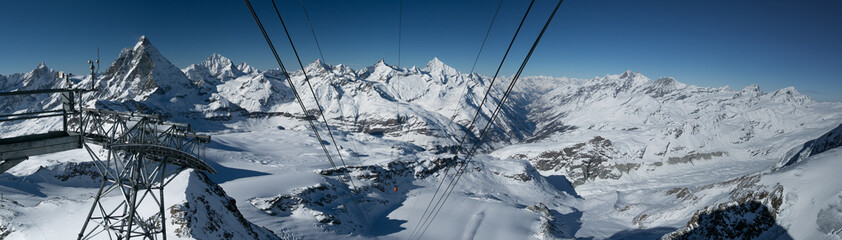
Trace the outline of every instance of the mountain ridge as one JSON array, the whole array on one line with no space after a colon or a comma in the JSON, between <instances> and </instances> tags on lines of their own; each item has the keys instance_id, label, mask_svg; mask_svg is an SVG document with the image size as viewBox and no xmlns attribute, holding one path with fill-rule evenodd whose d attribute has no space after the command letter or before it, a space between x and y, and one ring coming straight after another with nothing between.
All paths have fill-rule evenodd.
<instances>
[{"instance_id":1,"label":"mountain ridge","mask_svg":"<svg viewBox=\"0 0 842 240\"><path fill-rule=\"evenodd\" d=\"M539 76L522 77L473 162L467 163L465 182L454 193L458 207L442 212L449 226L464 226L465 221L480 227L517 226L522 232L506 232L508 238L603 238L630 236L636 232L653 236L676 235L708 228L692 225L700 223L714 227L717 217L772 211L772 215L759 218L758 227L778 226L799 236L819 236L811 230L789 228L794 216L816 222L824 232L835 232L838 203L819 190L801 191L796 181L777 179L797 179L807 169L829 175L839 155L839 127L842 122L842 104L817 102L790 87L764 93L756 83L739 89L694 86L669 78L652 79L630 70L588 79ZM134 47L123 49L107 71L93 80L100 92L84 101L98 108L161 114L167 120L186 123L214 136L210 159L222 174L205 179L200 173L188 173L183 183L199 184L193 196L177 198L190 204L174 205L174 213L196 236L224 234L217 226L200 220L203 209L218 211L238 223L238 234L268 236L262 227L281 235L309 238L352 237L406 237L405 227L417 224L412 203L426 201L446 168L456 157L459 140L467 133L468 144L476 142L479 128L486 125L509 77L500 77L493 88L489 76L462 73L434 57L423 67L399 68L382 60L358 70L341 64L329 65L317 60L288 75L308 109L302 113L284 74L277 69L259 70L214 53L202 62L179 70L143 36ZM328 166L304 120L318 115L321 110L327 118L338 141L323 143L336 144L351 165L334 169ZM1 77L4 90L71 87L53 79L54 71L42 64L29 73ZM0 181L22 182L43 166L61 166L62 156L37 157ZM32 110L32 106L59 107L49 96L22 100L29 105L3 102L0 107L12 112ZM0 123L0 129L13 134L36 131L61 123L57 122ZM815 195L826 201L809 212L823 217L815 221L793 212ZM14 214L32 215L46 206L10 204L13 212L0 212L0 224ZM64 189L74 183L44 181L17 185ZM356 203L376 216L373 221L347 210ZM458 233L459 229L439 228L431 236L441 239ZM63 202L49 195L35 199L77 206L78 198ZM380 224L384 233L359 233L368 224ZM91 78L76 78L71 82L77 87L91 86ZM353 187L339 177L345 171L361 185ZM501 237L490 231L477 231L478 238ZM33 231L23 223L13 226L27 233ZM357 199L345 196L347 192L365 193ZM487 89L491 90L488 101L479 105ZM480 115L473 126L468 126L478 109ZM803 200L791 199L785 193L796 193ZM318 123L317 130L324 133L328 126ZM748 221L732 221L727 226L743 224ZM324 109L316 109L314 96Z\"/></svg>"}]
</instances>

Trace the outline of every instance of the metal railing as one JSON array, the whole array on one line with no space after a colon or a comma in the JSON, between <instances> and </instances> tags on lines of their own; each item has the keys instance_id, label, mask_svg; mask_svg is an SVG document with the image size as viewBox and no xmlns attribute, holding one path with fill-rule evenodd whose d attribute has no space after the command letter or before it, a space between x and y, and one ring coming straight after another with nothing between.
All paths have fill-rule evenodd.
<instances>
[{"instance_id":1,"label":"metal railing","mask_svg":"<svg viewBox=\"0 0 842 240\"><path fill-rule=\"evenodd\" d=\"M47 89L29 90L5 92L0 92L0 97L28 96L35 95L60 93L62 104L61 109L36 111L19 113L5 114L0 115L0 122L20 121L24 120L57 117L62 117L63 121L62 128L64 132L70 132L69 123L70 119L74 117L81 118L82 100L82 93L93 91L95 90L83 89L76 89L66 88L64 89ZM81 125L78 129L76 130L81 130Z\"/></svg>"}]
</instances>

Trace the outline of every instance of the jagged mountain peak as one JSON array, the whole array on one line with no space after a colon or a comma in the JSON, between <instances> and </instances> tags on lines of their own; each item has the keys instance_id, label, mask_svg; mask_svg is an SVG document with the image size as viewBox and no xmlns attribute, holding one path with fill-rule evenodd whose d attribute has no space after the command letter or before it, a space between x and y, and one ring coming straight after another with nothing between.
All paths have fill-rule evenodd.
<instances>
[{"instance_id":1,"label":"jagged mountain peak","mask_svg":"<svg viewBox=\"0 0 842 240\"><path fill-rule=\"evenodd\" d=\"M321 80L331 79L336 80L341 79L352 80L357 78L354 70L347 66L342 64L332 65L327 64L320 60L321 59L316 59L305 67L309 77L314 78L323 79ZM372 72L378 71L384 72L388 75L390 68L382 68L378 70L372 67L370 67L359 71L356 73L364 73L368 74Z\"/></svg>"},{"instance_id":2,"label":"jagged mountain peak","mask_svg":"<svg viewBox=\"0 0 842 240\"><path fill-rule=\"evenodd\" d=\"M760 89L758 84L751 84L746 86L740 91L743 92L760 92Z\"/></svg>"},{"instance_id":3,"label":"jagged mountain peak","mask_svg":"<svg viewBox=\"0 0 842 240\"><path fill-rule=\"evenodd\" d=\"M436 57L435 57L429 61L427 65L428 66L434 65L438 65L439 66L444 65L444 64L441 60Z\"/></svg>"},{"instance_id":4,"label":"jagged mountain peak","mask_svg":"<svg viewBox=\"0 0 842 240\"><path fill-rule=\"evenodd\" d=\"M205 67L210 75L219 78L224 81L244 75L245 75L231 60L225 57L218 53L214 53L206 59L201 65Z\"/></svg>"},{"instance_id":5,"label":"jagged mountain peak","mask_svg":"<svg viewBox=\"0 0 842 240\"><path fill-rule=\"evenodd\" d=\"M232 61L218 53L213 53L212 55L207 58L203 61L203 65L208 66L218 65L223 66L230 66L234 65Z\"/></svg>"},{"instance_id":6,"label":"jagged mountain peak","mask_svg":"<svg viewBox=\"0 0 842 240\"><path fill-rule=\"evenodd\" d=\"M594 80L609 81L630 81L637 84L645 84L653 81L639 72L630 70L628 70L620 74L613 75L609 74L601 78L597 78Z\"/></svg>"},{"instance_id":7,"label":"jagged mountain peak","mask_svg":"<svg viewBox=\"0 0 842 240\"><path fill-rule=\"evenodd\" d=\"M384 59L381 59L373 65L357 71L357 73L361 78L369 80L378 81L386 81L396 74L397 68L393 66L387 64Z\"/></svg>"},{"instance_id":8,"label":"jagged mountain peak","mask_svg":"<svg viewBox=\"0 0 842 240\"><path fill-rule=\"evenodd\" d=\"M378 62L375 63L374 67L383 66L387 66L387 67L389 66L382 57Z\"/></svg>"},{"instance_id":9,"label":"jagged mountain peak","mask_svg":"<svg viewBox=\"0 0 842 240\"><path fill-rule=\"evenodd\" d=\"M368 68L375 69L384 69L388 71L398 71L400 70L398 66L388 64L382 57L381 59L372 66Z\"/></svg>"},{"instance_id":10,"label":"jagged mountain peak","mask_svg":"<svg viewBox=\"0 0 842 240\"><path fill-rule=\"evenodd\" d=\"M416 73L420 71L420 70L417 66L413 66L409 68L408 71L410 73Z\"/></svg>"},{"instance_id":11,"label":"jagged mountain peak","mask_svg":"<svg viewBox=\"0 0 842 240\"><path fill-rule=\"evenodd\" d=\"M735 98L738 97L746 96L754 98L763 94L764 93L760 90L759 85L755 84L750 84L741 89L736 95L735 93ZM720 88L726 91L734 91L728 86L724 86L726 87Z\"/></svg>"},{"instance_id":12,"label":"jagged mountain peak","mask_svg":"<svg viewBox=\"0 0 842 240\"><path fill-rule=\"evenodd\" d=\"M649 79L649 78L638 72L628 70L620 74L608 74L602 77L597 77L587 80L582 79L577 81L583 81L583 84L599 88L608 90L612 92L631 92L639 90L643 88L651 88L656 82Z\"/></svg>"},{"instance_id":13,"label":"jagged mountain peak","mask_svg":"<svg viewBox=\"0 0 842 240\"><path fill-rule=\"evenodd\" d=\"M619 78L623 78L624 79L626 78L630 78L640 74L639 72L635 72L629 69L630 70L627 70L623 73L621 74Z\"/></svg>"},{"instance_id":14,"label":"jagged mountain peak","mask_svg":"<svg viewBox=\"0 0 842 240\"><path fill-rule=\"evenodd\" d=\"M311 63L308 65L328 65L325 63L323 63L321 59L317 59L315 60Z\"/></svg>"},{"instance_id":15,"label":"jagged mountain peak","mask_svg":"<svg viewBox=\"0 0 842 240\"><path fill-rule=\"evenodd\" d=\"M181 89L190 88L193 84L180 69L176 67L168 60L152 45L150 40L144 34L132 49L127 48L123 49L113 63L97 81L95 85L99 90L96 97L100 99L122 102L122 101L133 100L139 101L144 100L153 93L164 94L175 88Z\"/></svg>"},{"instance_id":16,"label":"jagged mountain peak","mask_svg":"<svg viewBox=\"0 0 842 240\"><path fill-rule=\"evenodd\" d=\"M439 74L446 75L450 76L459 74L457 70L447 65L439 59L435 57L427 63L426 67L421 70L432 74Z\"/></svg>"},{"instance_id":17,"label":"jagged mountain peak","mask_svg":"<svg viewBox=\"0 0 842 240\"><path fill-rule=\"evenodd\" d=\"M214 85L229 81L242 76L249 75L258 74L261 72L244 62L236 66L233 61L226 57L218 53L213 53L200 64L193 64L182 70L182 71L189 79L207 90L212 90Z\"/></svg>"},{"instance_id":18,"label":"jagged mountain peak","mask_svg":"<svg viewBox=\"0 0 842 240\"><path fill-rule=\"evenodd\" d=\"M132 49L134 51L149 51L157 53L158 52L157 48L154 47L149 39L144 35L142 35L139 39L138 41Z\"/></svg>"},{"instance_id":19,"label":"jagged mountain peak","mask_svg":"<svg viewBox=\"0 0 842 240\"><path fill-rule=\"evenodd\" d=\"M37 67L30 72L30 74L34 75L38 75L50 72L52 70L50 69L49 69L43 61L37 66Z\"/></svg>"},{"instance_id":20,"label":"jagged mountain peak","mask_svg":"<svg viewBox=\"0 0 842 240\"><path fill-rule=\"evenodd\" d=\"M324 71L325 72L329 72L332 68L333 67L329 65L324 63L319 59L316 59L316 60L312 62L306 66L305 67L308 73L311 72L320 72Z\"/></svg>"},{"instance_id":21,"label":"jagged mountain peak","mask_svg":"<svg viewBox=\"0 0 842 240\"><path fill-rule=\"evenodd\" d=\"M43 89L47 88L58 87L61 85L61 81L58 81L55 76L56 74L52 69L48 68L44 62L41 62L36 68L29 72L23 75L22 82L23 86L21 87L24 89L28 89L32 90L37 89Z\"/></svg>"},{"instance_id":22,"label":"jagged mountain peak","mask_svg":"<svg viewBox=\"0 0 842 240\"><path fill-rule=\"evenodd\" d=\"M259 72L259 70L253 67L252 67L245 62L240 63L242 64L237 65L237 69L246 74L255 74Z\"/></svg>"}]
</instances>

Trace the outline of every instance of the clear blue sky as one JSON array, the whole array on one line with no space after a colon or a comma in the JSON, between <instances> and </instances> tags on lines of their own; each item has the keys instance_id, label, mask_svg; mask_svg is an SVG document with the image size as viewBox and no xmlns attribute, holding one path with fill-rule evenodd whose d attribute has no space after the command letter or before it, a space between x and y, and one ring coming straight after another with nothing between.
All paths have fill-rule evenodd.
<instances>
[{"instance_id":1,"label":"clear blue sky","mask_svg":"<svg viewBox=\"0 0 842 240\"><path fill-rule=\"evenodd\" d=\"M842 101L842 1L821 0L811 1L658 1L652 0L624 1L569 0L564 3L526 69L526 74L588 78L634 70L654 79L668 76L689 84L717 87L727 85L737 89L756 82L766 92L790 86L818 100ZM261 69L277 67L244 3L240 1L33 1L0 1L0 74L30 71L42 61L52 68L80 74L87 73L86 61L95 57L97 47L101 48L102 72L112 62L122 48L132 46L141 35L146 35L163 54L179 67L200 62L214 52ZM402 66L424 65L434 56L463 72L468 72L497 3L493 0L456 1L438 0L403 0ZM398 0L347 0L341 1L305 0L328 64L342 63L355 68L371 65L381 58L392 64L397 64ZM529 2L524 0L504 0L502 9L476 71L488 75L492 74ZM276 0L305 62L312 62L318 55L298 0ZM536 0L536 9L530 17L503 73L511 75L553 7L555 0ZM289 69L298 69L293 56L268 0L252 0Z\"/></svg>"}]
</instances>

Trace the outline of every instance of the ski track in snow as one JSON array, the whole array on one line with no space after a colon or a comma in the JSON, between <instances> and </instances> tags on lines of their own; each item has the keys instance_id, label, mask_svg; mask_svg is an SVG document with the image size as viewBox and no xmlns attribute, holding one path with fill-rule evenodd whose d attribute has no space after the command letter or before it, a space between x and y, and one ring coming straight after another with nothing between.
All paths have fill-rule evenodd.
<instances>
[{"instance_id":1,"label":"ski track in snow","mask_svg":"<svg viewBox=\"0 0 842 240\"><path fill-rule=\"evenodd\" d=\"M465 230L462 235L462 240L473 240L485 216L484 211L480 211L472 216L471 220L465 225Z\"/></svg>"}]
</instances>

